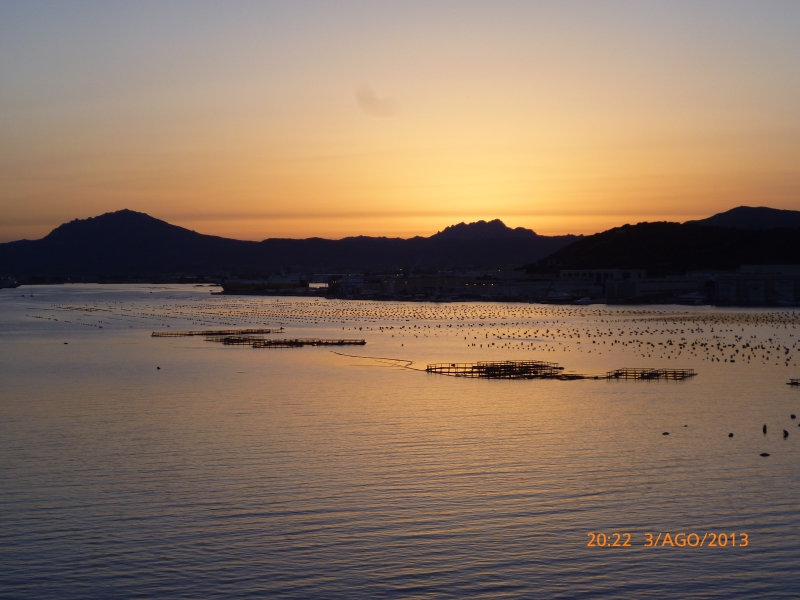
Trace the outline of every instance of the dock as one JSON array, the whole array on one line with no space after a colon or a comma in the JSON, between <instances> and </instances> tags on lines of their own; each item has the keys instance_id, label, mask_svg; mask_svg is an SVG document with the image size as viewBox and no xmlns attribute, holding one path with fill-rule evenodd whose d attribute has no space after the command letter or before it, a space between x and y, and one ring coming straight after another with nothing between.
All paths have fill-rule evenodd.
<instances>
[{"instance_id":1,"label":"dock","mask_svg":"<svg viewBox=\"0 0 800 600\"><path fill-rule=\"evenodd\" d=\"M693 369L644 369L624 368L606 372L605 379L612 379L639 380L657 380L661 379L672 380L684 380L697 375Z\"/></svg>"},{"instance_id":2,"label":"dock","mask_svg":"<svg viewBox=\"0 0 800 600\"><path fill-rule=\"evenodd\" d=\"M253 329L206 330L202 331L172 331L168 332L164 331L156 332L151 332L151 337L169 337L214 336L260 335L280 333L284 332L283 326L279 328Z\"/></svg>"}]
</instances>

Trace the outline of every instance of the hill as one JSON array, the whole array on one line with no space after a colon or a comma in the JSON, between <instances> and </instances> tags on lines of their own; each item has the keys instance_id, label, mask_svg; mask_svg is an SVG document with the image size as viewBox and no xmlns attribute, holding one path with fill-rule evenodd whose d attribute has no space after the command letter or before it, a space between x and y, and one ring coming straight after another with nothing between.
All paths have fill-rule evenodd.
<instances>
[{"instance_id":1,"label":"hill","mask_svg":"<svg viewBox=\"0 0 800 600\"><path fill-rule=\"evenodd\" d=\"M704 219L686 222L686 224L717 227L733 228L757 230L761 229L794 228L800 227L800 211L775 209L767 207L756 207L740 206L725 212L716 214L708 218Z\"/></svg>"},{"instance_id":2,"label":"hill","mask_svg":"<svg viewBox=\"0 0 800 600\"><path fill-rule=\"evenodd\" d=\"M514 229L507 227L499 218L488 222L484 221L480 221L468 224L463 222L449 227L431 237L434 239L441 240L448 240L471 241L479 240L510 239L525 239L530 240L539 237L536 233L531 230L520 227Z\"/></svg>"},{"instance_id":3,"label":"hill","mask_svg":"<svg viewBox=\"0 0 800 600\"><path fill-rule=\"evenodd\" d=\"M432 236L407 239L363 236L332 240L319 238L299 239L270 238L260 242L236 240L201 234L134 211L123 210L87 219L75 220L60 226L40 240L23 240L0 244L0 273L23 278L65 278L89 280L100 278L141 278L179 274L194 275L198 274L259 275L286 268L298 271L333 272L370 270L375 271L411 267L419 269L480 268L516 267L542 258L575 240L575 236L541 237L531 230L509 228L499 221L458 224Z\"/></svg>"},{"instance_id":4,"label":"hill","mask_svg":"<svg viewBox=\"0 0 800 600\"><path fill-rule=\"evenodd\" d=\"M539 265L529 265L526 269L531 272L541 269L600 269L619 268L646 269L649 276L682 275L688 271L704 269L731 270L746 264L800 264L800 231L792 228L770 229L741 229L725 227L698 226L692 223L654 222L623 226L583 238L555 252Z\"/></svg>"}]
</instances>

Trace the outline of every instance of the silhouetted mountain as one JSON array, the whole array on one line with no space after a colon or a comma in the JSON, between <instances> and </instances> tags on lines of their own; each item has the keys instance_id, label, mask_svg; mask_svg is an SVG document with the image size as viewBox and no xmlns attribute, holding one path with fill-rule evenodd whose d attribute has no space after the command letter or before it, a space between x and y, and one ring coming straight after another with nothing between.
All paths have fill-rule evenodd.
<instances>
[{"instance_id":1,"label":"silhouetted mountain","mask_svg":"<svg viewBox=\"0 0 800 600\"><path fill-rule=\"evenodd\" d=\"M442 231L432 236L431 239L444 240L458 240L465 241L472 240L533 239L539 236L531 230L520 227L514 229L510 228L498 219L487 222L483 220L468 224L463 222L456 225L449 226Z\"/></svg>"},{"instance_id":2,"label":"silhouetted mountain","mask_svg":"<svg viewBox=\"0 0 800 600\"><path fill-rule=\"evenodd\" d=\"M708 218L704 219L686 222L686 224L743 229L761 229L794 228L800 227L800 211L775 209L767 207L754 207L740 206L725 212L716 214Z\"/></svg>"},{"instance_id":3,"label":"silhouetted mountain","mask_svg":"<svg viewBox=\"0 0 800 600\"><path fill-rule=\"evenodd\" d=\"M722 227L709 227L666 222L655 222L623 226L583 238L555 252L539 264L528 266L528 272L545 268L580 269L638 268L647 270L649 276L678 275L691 270L709 269L732 270L744 264L800 264L800 233L795 229L738 229Z\"/></svg>"},{"instance_id":4,"label":"silhouetted mountain","mask_svg":"<svg viewBox=\"0 0 800 600\"><path fill-rule=\"evenodd\" d=\"M260 242L234 240L200 234L130 210L123 210L83 220L75 220L58 227L41 240L24 240L0 244L0 272L19 277L79 278L120 277L145 277L180 274L264 274L283 268L304 271L326 272L395 269L401 267L413 267L418 269L514 267L540 259L574 240L575 236L540 237L531 230L509 228L499 221L458 224L428 238L418 237L408 239L360 236L334 240L317 238L301 239L270 238Z\"/></svg>"}]
</instances>

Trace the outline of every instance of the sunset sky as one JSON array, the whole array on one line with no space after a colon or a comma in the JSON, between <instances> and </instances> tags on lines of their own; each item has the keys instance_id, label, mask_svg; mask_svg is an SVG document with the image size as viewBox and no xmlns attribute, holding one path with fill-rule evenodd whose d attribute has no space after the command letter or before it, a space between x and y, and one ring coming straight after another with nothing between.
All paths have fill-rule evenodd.
<instances>
[{"instance_id":1,"label":"sunset sky","mask_svg":"<svg viewBox=\"0 0 800 600\"><path fill-rule=\"evenodd\" d=\"M544 234L591 233L629 222L699 218L743 204L800 209L800 2L676 2L433 2L265 2L137 2L0 2L0 241L40 237L64 221L129 208L205 233L241 238L371 235L402 236L429 235L455 222L497 218Z\"/></svg>"}]
</instances>

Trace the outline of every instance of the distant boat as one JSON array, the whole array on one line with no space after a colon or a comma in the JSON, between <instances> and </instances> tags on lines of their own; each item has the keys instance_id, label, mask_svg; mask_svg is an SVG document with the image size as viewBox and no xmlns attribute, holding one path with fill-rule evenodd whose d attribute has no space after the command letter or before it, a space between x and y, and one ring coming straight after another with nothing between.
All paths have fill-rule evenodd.
<instances>
[{"instance_id":1,"label":"distant boat","mask_svg":"<svg viewBox=\"0 0 800 600\"><path fill-rule=\"evenodd\" d=\"M7 277L0 277L0 288L16 288L20 285L15 278Z\"/></svg>"},{"instance_id":2,"label":"distant boat","mask_svg":"<svg viewBox=\"0 0 800 600\"><path fill-rule=\"evenodd\" d=\"M592 302L590 297L584 297L574 301L573 304L578 305L590 305Z\"/></svg>"}]
</instances>

